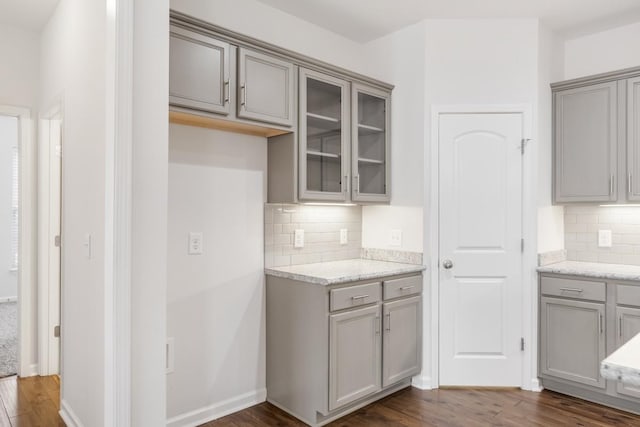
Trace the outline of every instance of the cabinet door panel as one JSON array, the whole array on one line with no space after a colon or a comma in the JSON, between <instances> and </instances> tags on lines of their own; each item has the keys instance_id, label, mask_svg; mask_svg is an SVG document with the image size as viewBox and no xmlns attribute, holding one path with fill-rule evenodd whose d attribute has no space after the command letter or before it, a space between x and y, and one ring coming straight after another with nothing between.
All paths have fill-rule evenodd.
<instances>
[{"instance_id":1,"label":"cabinet door panel","mask_svg":"<svg viewBox=\"0 0 640 427\"><path fill-rule=\"evenodd\" d=\"M299 187L301 200L332 201L344 201L348 200L349 166L349 90L349 82L307 69L300 69L299 130Z\"/></svg>"},{"instance_id":2,"label":"cabinet door panel","mask_svg":"<svg viewBox=\"0 0 640 427\"><path fill-rule=\"evenodd\" d=\"M383 304L383 323L384 327L383 344L383 388L420 372L421 366L421 297L418 296Z\"/></svg>"},{"instance_id":3,"label":"cabinet door panel","mask_svg":"<svg viewBox=\"0 0 640 427\"><path fill-rule=\"evenodd\" d=\"M329 388L329 410L333 410L375 392L381 390L381 352L380 329L380 305L354 310L330 316L330 345Z\"/></svg>"},{"instance_id":4,"label":"cabinet door panel","mask_svg":"<svg viewBox=\"0 0 640 427\"><path fill-rule=\"evenodd\" d=\"M240 48L238 56L239 83L238 87L239 93L238 113L239 117L287 126L292 126L294 110L293 104L294 96L294 64L263 54Z\"/></svg>"},{"instance_id":5,"label":"cabinet door panel","mask_svg":"<svg viewBox=\"0 0 640 427\"><path fill-rule=\"evenodd\" d=\"M390 95L391 94L354 83L352 91L352 169L354 177L352 199L356 201L371 202L386 202L390 200Z\"/></svg>"},{"instance_id":6,"label":"cabinet door panel","mask_svg":"<svg viewBox=\"0 0 640 427\"><path fill-rule=\"evenodd\" d=\"M627 80L627 177L628 181L627 185L628 197L629 201L640 201L640 76Z\"/></svg>"},{"instance_id":7,"label":"cabinet door panel","mask_svg":"<svg viewBox=\"0 0 640 427\"><path fill-rule=\"evenodd\" d=\"M541 302L541 373L573 381L603 389L605 388L605 380L599 375L600 363L605 357L604 315L605 311L604 304L542 297Z\"/></svg>"},{"instance_id":8,"label":"cabinet door panel","mask_svg":"<svg viewBox=\"0 0 640 427\"><path fill-rule=\"evenodd\" d=\"M576 202L613 201L617 199L616 167L617 161L617 82L612 82L555 92L554 97L555 120L554 124L555 164L555 202Z\"/></svg>"},{"instance_id":9,"label":"cabinet door panel","mask_svg":"<svg viewBox=\"0 0 640 427\"><path fill-rule=\"evenodd\" d=\"M617 306L616 311L618 323L617 327L616 348L618 348L624 344L640 332L640 308L630 308ZM617 392L624 395L640 398L640 388L631 386L617 381Z\"/></svg>"},{"instance_id":10,"label":"cabinet door panel","mask_svg":"<svg viewBox=\"0 0 640 427\"><path fill-rule=\"evenodd\" d=\"M170 92L169 101L171 105L227 115L230 111L229 94L229 80L230 48L228 44L197 33L172 26L170 36L170 65L169 88Z\"/></svg>"}]
</instances>

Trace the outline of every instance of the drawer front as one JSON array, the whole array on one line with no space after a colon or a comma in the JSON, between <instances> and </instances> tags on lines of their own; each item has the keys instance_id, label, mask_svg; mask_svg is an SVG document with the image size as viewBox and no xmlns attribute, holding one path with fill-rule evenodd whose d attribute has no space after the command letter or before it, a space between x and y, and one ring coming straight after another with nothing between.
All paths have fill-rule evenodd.
<instances>
[{"instance_id":1,"label":"drawer front","mask_svg":"<svg viewBox=\"0 0 640 427\"><path fill-rule=\"evenodd\" d=\"M617 304L627 305L640 307L640 286L628 285L617 285Z\"/></svg>"},{"instance_id":2,"label":"drawer front","mask_svg":"<svg viewBox=\"0 0 640 427\"><path fill-rule=\"evenodd\" d=\"M333 311L356 307L377 302L381 300L381 282L371 283L330 290L330 310Z\"/></svg>"},{"instance_id":3,"label":"drawer front","mask_svg":"<svg viewBox=\"0 0 640 427\"><path fill-rule=\"evenodd\" d=\"M604 282L596 282L571 279L567 279L552 277L542 277L541 282L541 294L547 295L598 301L606 301L606 286Z\"/></svg>"},{"instance_id":4,"label":"drawer front","mask_svg":"<svg viewBox=\"0 0 640 427\"><path fill-rule=\"evenodd\" d=\"M383 283L383 292L384 300L394 299L400 297L418 294L422 293L422 276L420 275L385 281Z\"/></svg>"}]
</instances>

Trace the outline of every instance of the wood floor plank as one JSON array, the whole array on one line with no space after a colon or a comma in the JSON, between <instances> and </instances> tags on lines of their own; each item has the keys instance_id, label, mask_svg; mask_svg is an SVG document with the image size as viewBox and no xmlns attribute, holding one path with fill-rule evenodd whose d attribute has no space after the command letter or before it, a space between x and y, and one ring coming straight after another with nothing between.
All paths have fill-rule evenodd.
<instances>
[{"instance_id":1,"label":"wood floor plank","mask_svg":"<svg viewBox=\"0 0 640 427\"><path fill-rule=\"evenodd\" d=\"M475 389L445 389L424 391L408 387L327 425L333 427L381 427L385 426L412 427L514 427L532 426L549 427L555 426L606 427L619 426L640 427L640 416L548 391L537 393L519 390ZM234 414L205 424L206 427L250 427L270 426L297 427L304 424L268 403L263 403Z\"/></svg>"}]
</instances>

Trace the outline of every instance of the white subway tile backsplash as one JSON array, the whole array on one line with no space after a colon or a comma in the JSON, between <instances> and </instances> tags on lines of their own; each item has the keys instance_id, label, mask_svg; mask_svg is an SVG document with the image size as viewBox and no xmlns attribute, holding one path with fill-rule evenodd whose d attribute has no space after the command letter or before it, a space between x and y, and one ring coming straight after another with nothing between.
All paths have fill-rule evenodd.
<instances>
[{"instance_id":1,"label":"white subway tile backsplash","mask_svg":"<svg viewBox=\"0 0 640 427\"><path fill-rule=\"evenodd\" d=\"M577 261L640 265L640 208L627 206L606 207L594 206L566 206L564 218L565 234L565 245L568 260ZM598 230L612 230L612 247L602 248L597 245Z\"/></svg>"},{"instance_id":2,"label":"white subway tile backsplash","mask_svg":"<svg viewBox=\"0 0 640 427\"><path fill-rule=\"evenodd\" d=\"M360 258L362 244L362 208L358 206L322 206L300 205L265 204L265 266L270 267L294 265L326 261L331 261ZM296 229L303 229L305 233L305 243L303 248L294 248L293 243L293 234ZM344 228L348 230L348 245L341 245L339 230ZM268 218L272 218L272 224L266 222Z\"/></svg>"}]
</instances>

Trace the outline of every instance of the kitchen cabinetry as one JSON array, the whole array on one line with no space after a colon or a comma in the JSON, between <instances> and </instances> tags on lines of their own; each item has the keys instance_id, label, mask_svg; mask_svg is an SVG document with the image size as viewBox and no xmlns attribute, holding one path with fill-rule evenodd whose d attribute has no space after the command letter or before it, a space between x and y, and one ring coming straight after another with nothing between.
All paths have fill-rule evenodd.
<instances>
[{"instance_id":1,"label":"kitchen cabinetry","mask_svg":"<svg viewBox=\"0 0 640 427\"><path fill-rule=\"evenodd\" d=\"M388 190L390 186L389 182L390 174L389 166L390 156L390 97L388 93L358 84L354 84L352 90L352 169L355 181L352 194L352 200L362 202L387 202L391 199Z\"/></svg>"},{"instance_id":2,"label":"kitchen cabinetry","mask_svg":"<svg viewBox=\"0 0 640 427\"><path fill-rule=\"evenodd\" d=\"M640 201L640 137L638 133L640 118L640 68L634 68L552 84L554 115L554 182L553 187L555 203L585 202L590 203L613 202L620 203Z\"/></svg>"},{"instance_id":3,"label":"kitchen cabinetry","mask_svg":"<svg viewBox=\"0 0 640 427\"><path fill-rule=\"evenodd\" d=\"M540 275L540 315L539 372L544 388L579 397L603 404L638 412L640 407L640 390L622 384L616 381L608 381L600 375L600 363L610 354L640 331L640 284L630 284L617 281L606 282L601 280L545 273Z\"/></svg>"},{"instance_id":4,"label":"kitchen cabinetry","mask_svg":"<svg viewBox=\"0 0 640 427\"><path fill-rule=\"evenodd\" d=\"M422 274L409 274L377 280L371 280L326 286L274 276L267 276L267 400L311 425L320 425L352 411L364 404L371 402L409 385L411 377L419 373L421 368L421 310Z\"/></svg>"},{"instance_id":5,"label":"kitchen cabinetry","mask_svg":"<svg viewBox=\"0 0 640 427\"><path fill-rule=\"evenodd\" d=\"M207 112L225 115L230 115L230 45L202 34L171 25L170 39L169 101L171 105Z\"/></svg>"}]
</instances>

